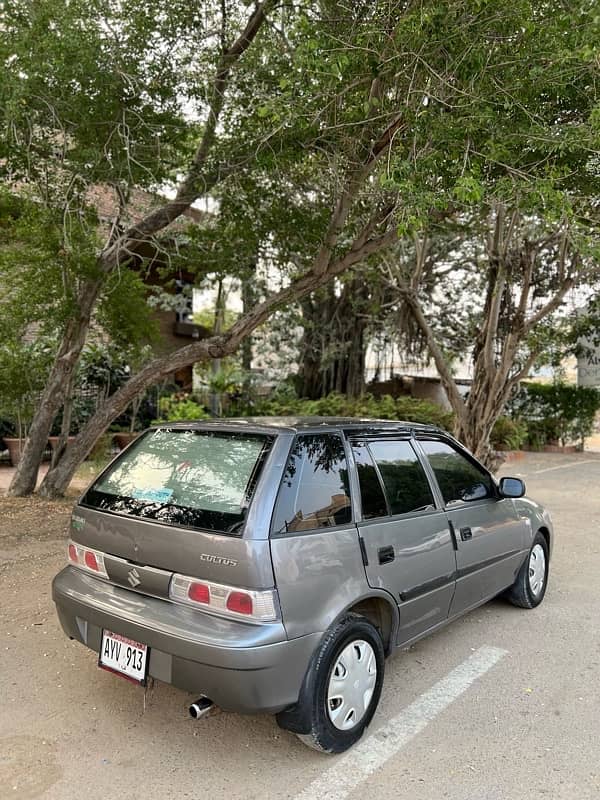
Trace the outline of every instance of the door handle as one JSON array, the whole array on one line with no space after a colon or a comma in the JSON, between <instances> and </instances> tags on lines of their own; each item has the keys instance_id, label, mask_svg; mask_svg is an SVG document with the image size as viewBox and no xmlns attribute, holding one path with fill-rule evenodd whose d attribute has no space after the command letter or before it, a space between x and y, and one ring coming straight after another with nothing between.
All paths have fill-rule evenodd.
<instances>
[{"instance_id":1,"label":"door handle","mask_svg":"<svg viewBox=\"0 0 600 800\"><path fill-rule=\"evenodd\" d=\"M472 531L470 527L462 527L461 529L460 527L460 532L461 540L466 541L472 539Z\"/></svg>"},{"instance_id":2,"label":"door handle","mask_svg":"<svg viewBox=\"0 0 600 800\"><path fill-rule=\"evenodd\" d=\"M395 554L393 546L387 546L378 549L378 556L379 564L383 564L390 563L395 560Z\"/></svg>"}]
</instances>

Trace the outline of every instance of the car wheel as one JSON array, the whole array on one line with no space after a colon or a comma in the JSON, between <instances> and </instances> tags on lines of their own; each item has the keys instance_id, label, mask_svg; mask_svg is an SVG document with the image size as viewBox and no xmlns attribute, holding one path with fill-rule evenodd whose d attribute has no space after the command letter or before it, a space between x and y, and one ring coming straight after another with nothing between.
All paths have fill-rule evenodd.
<instances>
[{"instance_id":1,"label":"car wheel","mask_svg":"<svg viewBox=\"0 0 600 800\"><path fill-rule=\"evenodd\" d=\"M513 605L523 608L531 609L537 607L543 600L547 588L549 560L548 545L544 535L538 532L535 537L528 555L518 574L514 584L507 592L507 598Z\"/></svg>"},{"instance_id":2,"label":"car wheel","mask_svg":"<svg viewBox=\"0 0 600 800\"><path fill-rule=\"evenodd\" d=\"M312 690L304 695L304 707L298 710L306 721L307 732L297 732L298 737L310 747L327 753L341 753L358 741L374 715L379 701L383 682L385 658L381 636L375 627L365 618L351 614L340 621L326 634L314 658L311 679L308 683Z\"/></svg>"}]
</instances>

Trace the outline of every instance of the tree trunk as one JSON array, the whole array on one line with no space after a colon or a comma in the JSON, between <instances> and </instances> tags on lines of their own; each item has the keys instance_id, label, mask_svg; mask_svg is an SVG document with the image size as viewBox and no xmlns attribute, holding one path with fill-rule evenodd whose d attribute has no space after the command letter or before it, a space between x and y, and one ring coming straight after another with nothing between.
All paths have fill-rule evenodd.
<instances>
[{"instance_id":1,"label":"tree trunk","mask_svg":"<svg viewBox=\"0 0 600 800\"><path fill-rule=\"evenodd\" d=\"M79 293L79 311L76 317L69 322L32 422L22 455L7 494L14 496L24 496L32 493L35 488L39 469L52 425L58 411L64 402L82 351L86 338L92 311L102 284L99 280L87 282Z\"/></svg>"},{"instance_id":2,"label":"tree trunk","mask_svg":"<svg viewBox=\"0 0 600 800\"><path fill-rule=\"evenodd\" d=\"M225 293L222 279L218 280L213 329L213 335L218 336L222 331L224 326L225 304ZM222 416L222 395L213 385L210 394L210 402L211 412L214 417L218 417ZM213 379L218 375L221 369L221 358L215 358L211 360L210 371Z\"/></svg>"},{"instance_id":3,"label":"tree trunk","mask_svg":"<svg viewBox=\"0 0 600 800\"><path fill-rule=\"evenodd\" d=\"M70 432L74 402L74 393L75 371L72 371L65 394L62 412L61 430L58 441L52 451L51 468L56 465L60 459L67 445Z\"/></svg>"},{"instance_id":4,"label":"tree trunk","mask_svg":"<svg viewBox=\"0 0 600 800\"><path fill-rule=\"evenodd\" d=\"M366 341L368 290L364 282L349 278L338 297L332 286L301 303L305 323L301 346L299 381L299 395L311 399L318 399L332 392L336 392L351 397L358 397L364 392L365 382Z\"/></svg>"},{"instance_id":5,"label":"tree trunk","mask_svg":"<svg viewBox=\"0 0 600 800\"><path fill-rule=\"evenodd\" d=\"M328 297L324 299L314 296L308 296L300 303L303 317L303 333L300 345L300 364L298 384L297 388L299 396L310 399L317 399L324 395L322 367L324 347L322 338L328 325L328 320L323 318L326 313L329 303Z\"/></svg>"},{"instance_id":6,"label":"tree trunk","mask_svg":"<svg viewBox=\"0 0 600 800\"><path fill-rule=\"evenodd\" d=\"M243 375L242 394L242 404L245 409L250 407L252 400L252 377L251 373L253 357L253 337L251 334L244 338L241 347L241 359ZM242 316L248 314L256 301L256 295L254 287L256 277L257 259L250 267L250 273L242 279L241 291L242 299Z\"/></svg>"}]
</instances>

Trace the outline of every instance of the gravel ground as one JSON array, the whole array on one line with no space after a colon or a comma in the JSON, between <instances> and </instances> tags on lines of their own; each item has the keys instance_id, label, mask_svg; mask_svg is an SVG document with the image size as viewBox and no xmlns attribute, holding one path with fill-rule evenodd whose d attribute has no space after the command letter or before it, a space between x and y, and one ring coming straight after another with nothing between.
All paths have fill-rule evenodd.
<instances>
[{"instance_id":1,"label":"gravel ground","mask_svg":"<svg viewBox=\"0 0 600 800\"><path fill-rule=\"evenodd\" d=\"M588 453L573 455L529 455L504 467L503 473L525 476L529 494L551 509L557 531L550 586L543 605L533 613L515 609L498 599L388 661L383 698L371 731L393 717L482 646L504 648L508 654L349 795L352 800L365 796L419 800L500 800L526 797L530 800L596 800L600 795L600 614L600 457ZM217 713L197 724L186 716L191 696L159 683L148 693L97 668L94 654L62 635L50 597L50 579L63 566L69 503L0 498L0 795L4 798L63 800L198 798L294 798L337 760L306 749L295 737L278 729L273 719ZM336 797L334 784L327 797Z\"/></svg>"}]
</instances>

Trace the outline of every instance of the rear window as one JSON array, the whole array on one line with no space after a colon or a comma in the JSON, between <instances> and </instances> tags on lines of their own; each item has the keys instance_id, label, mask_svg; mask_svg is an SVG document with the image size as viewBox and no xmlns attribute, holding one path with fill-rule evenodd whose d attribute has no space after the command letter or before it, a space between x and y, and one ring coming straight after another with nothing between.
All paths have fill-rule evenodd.
<instances>
[{"instance_id":1,"label":"rear window","mask_svg":"<svg viewBox=\"0 0 600 800\"><path fill-rule=\"evenodd\" d=\"M83 504L98 509L155 520L167 524L233 533L241 531L260 471L274 438L258 434L242 434L196 430L175 430L161 429L145 434L95 482L83 498Z\"/></svg>"},{"instance_id":2,"label":"rear window","mask_svg":"<svg viewBox=\"0 0 600 800\"><path fill-rule=\"evenodd\" d=\"M298 436L291 450L280 487L273 519L272 530L276 534L305 532L350 523L352 517L347 464L342 438L335 434L311 434Z\"/></svg>"}]
</instances>

